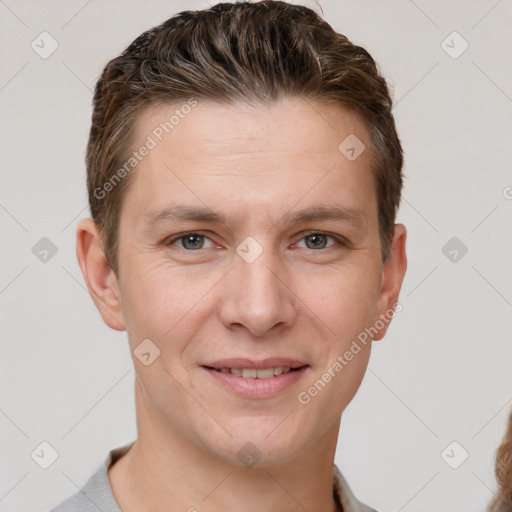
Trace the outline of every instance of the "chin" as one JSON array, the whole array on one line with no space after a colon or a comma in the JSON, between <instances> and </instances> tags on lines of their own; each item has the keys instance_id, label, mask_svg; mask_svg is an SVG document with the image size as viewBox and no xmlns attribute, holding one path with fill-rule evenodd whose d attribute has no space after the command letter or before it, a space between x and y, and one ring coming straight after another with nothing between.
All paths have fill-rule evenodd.
<instances>
[{"instance_id":1,"label":"chin","mask_svg":"<svg viewBox=\"0 0 512 512\"><path fill-rule=\"evenodd\" d=\"M276 466L304 451L304 447L307 443L304 430L298 429L291 418L284 419L286 414L279 418L271 417L251 417L239 418L233 421L225 423L226 429L233 437L225 435L220 439L202 439L203 444L210 447L211 452L228 463L249 467L256 466L260 468Z\"/></svg>"}]
</instances>

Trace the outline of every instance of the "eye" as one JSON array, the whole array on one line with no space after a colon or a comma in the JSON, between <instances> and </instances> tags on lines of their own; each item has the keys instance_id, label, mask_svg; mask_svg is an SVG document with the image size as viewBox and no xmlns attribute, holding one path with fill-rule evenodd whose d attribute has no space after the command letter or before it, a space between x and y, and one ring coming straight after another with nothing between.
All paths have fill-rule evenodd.
<instances>
[{"instance_id":1,"label":"eye","mask_svg":"<svg viewBox=\"0 0 512 512\"><path fill-rule=\"evenodd\" d=\"M306 248L311 249L325 249L333 246L337 242L343 244L341 240L336 237L328 235L324 233L311 233L302 238L301 241L304 240L306 241ZM331 245L326 245L328 240L329 239L334 240L334 243L331 243Z\"/></svg>"},{"instance_id":2,"label":"eye","mask_svg":"<svg viewBox=\"0 0 512 512\"><path fill-rule=\"evenodd\" d=\"M207 241L211 244L210 247L213 247L213 244L209 238L202 234L193 232L182 234L168 241L167 240L166 245L170 246L175 244L175 242L179 242L182 248L186 250L192 250L192 251L205 248L205 241Z\"/></svg>"}]
</instances>

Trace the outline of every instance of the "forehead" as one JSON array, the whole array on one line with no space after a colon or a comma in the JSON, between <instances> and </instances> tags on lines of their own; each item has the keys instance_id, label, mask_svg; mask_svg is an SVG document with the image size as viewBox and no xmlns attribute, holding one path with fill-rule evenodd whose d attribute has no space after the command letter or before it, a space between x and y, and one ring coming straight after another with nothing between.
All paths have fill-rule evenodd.
<instances>
[{"instance_id":1,"label":"forehead","mask_svg":"<svg viewBox=\"0 0 512 512\"><path fill-rule=\"evenodd\" d=\"M355 114L345 109L297 99L286 99L275 103L258 107L241 104L228 105L206 102L185 102L168 105L155 105L143 112L136 125L133 147L152 146L137 167L125 201L131 196L147 218L147 212L174 202L178 195L190 204L219 200L219 205L227 209L242 200L253 207L271 205L288 209L305 195L312 199L317 195L336 195L348 208L366 202L375 193L369 151L364 150L356 160L350 161L338 148L349 137L356 137L364 147L369 148L368 132L362 120Z\"/></svg>"},{"instance_id":2,"label":"forehead","mask_svg":"<svg viewBox=\"0 0 512 512\"><path fill-rule=\"evenodd\" d=\"M288 153L312 156L336 152L339 143L348 135L355 134L367 145L368 141L368 134L365 126L357 114L339 106L328 106L324 104L296 98L287 98L270 104L251 106L243 103L223 104L201 101L185 101L168 105L155 105L145 110L139 118L136 125L135 136L136 143L144 143L145 137L150 136L158 146L172 145L181 149L179 157L192 158L209 156L231 158L235 156L249 156L253 158L260 158L271 155L272 150L281 155Z\"/></svg>"}]
</instances>

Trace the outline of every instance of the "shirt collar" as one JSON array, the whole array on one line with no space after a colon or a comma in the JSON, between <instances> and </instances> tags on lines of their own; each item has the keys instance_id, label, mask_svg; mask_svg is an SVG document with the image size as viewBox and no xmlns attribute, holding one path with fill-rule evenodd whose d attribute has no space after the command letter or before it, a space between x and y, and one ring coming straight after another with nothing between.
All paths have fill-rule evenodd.
<instances>
[{"instance_id":1,"label":"shirt collar","mask_svg":"<svg viewBox=\"0 0 512 512\"><path fill-rule=\"evenodd\" d=\"M359 501L355 496L337 466L333 464L333 491L335 499L338 505L341 504L343 512L377 512ZM108 491L111 495L111 499L117 508L114 507L111 512L121 512L114 497L108 478L107 472L110 465L126 454L133 445L135 441L114 449L110 451L102 466L102 475L108 488Z\"/></svg>"},{"instance_id":2,"label":"shirt collar","mask_svg":"<svg viewBox=\"0 0 512 512\"><path fill-rule=\"evenodd\" d=\"M333 465L333 476L334 492L343 508L343 512L376 512L375 510L362 503L357 499L346 481L336 465Z\"/></svg>"}]
</instances>

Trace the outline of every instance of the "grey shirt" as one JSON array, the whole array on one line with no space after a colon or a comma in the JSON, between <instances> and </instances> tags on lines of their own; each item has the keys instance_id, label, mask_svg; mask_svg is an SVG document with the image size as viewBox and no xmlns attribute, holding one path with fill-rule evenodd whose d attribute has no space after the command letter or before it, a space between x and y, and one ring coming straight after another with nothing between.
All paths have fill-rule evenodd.
<instances>
[{"instance_id":1,"label":"grey shirt","mask_svg":"<svg viewBox=\"0 0 512 512\"><path fill-rule=\"evenodd\" d=\"M49 512L122 512L115 498L108 477L107 471L110 465L114 463L130 449L134 442L111 450L105 460L93 474L82 488ZM335 464L333 467L333 491L336 502L339 506L341 502L343 512L376 512L375 510L363 504L357 500Z\"/></svg>"}]
</instances>

